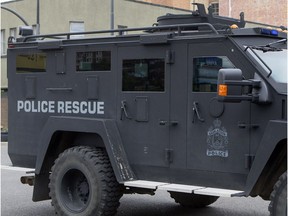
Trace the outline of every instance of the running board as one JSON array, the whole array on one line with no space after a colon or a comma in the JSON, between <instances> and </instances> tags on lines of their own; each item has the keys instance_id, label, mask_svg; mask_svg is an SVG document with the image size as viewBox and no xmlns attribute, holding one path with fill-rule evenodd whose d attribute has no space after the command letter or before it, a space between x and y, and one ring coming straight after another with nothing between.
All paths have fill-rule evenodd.
<instances>
[{"instance_id":1,"label":"running board","mask_svg":"<svg viewBox=\"0 0 288 216\"><path fill-rule=\"evenodd\" d=\"M218 196L223 197L242 196L244 195L243 191L232 190L216 188L205 187L188 185L178 184L173 184L161 182L157 182L140 180L135 180L137 181L129 181L124 183L124 186L131 187L143 188L155 190L159 189L160 190L170 191L174 192L191 193L202 195Z\"/></svg>"}]
</instances>

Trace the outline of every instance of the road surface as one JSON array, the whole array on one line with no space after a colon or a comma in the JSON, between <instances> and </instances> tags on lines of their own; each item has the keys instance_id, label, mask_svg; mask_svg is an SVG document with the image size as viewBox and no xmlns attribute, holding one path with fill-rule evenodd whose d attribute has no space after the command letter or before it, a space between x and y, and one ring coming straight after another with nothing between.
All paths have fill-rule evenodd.
<instances>
[{"instance_id":1,"label":"road surface","mask_svg":"<svg viewBox=\"0 0 288 216\"><path fill-rule=\"evenodd\" d=\"M117 216L177 216L256 216L269 216L268 208L269 202L265 201L258 197L256 198L220 198L213 204L206 208L200 209L190 209L184 208L177 204L170 198L169 193L162 191L158 191L155 196L145 195L125 195L120 199L121 204L118 210ZM20 177L25 175L25 169L11 167L11 162L7 154L7 143L1 143L1 212L1 216L54 216L54 210L49 200L35 203L32 200L33 187L26 185L22 185L20 182Z\"/></svg>"}]
</instances>

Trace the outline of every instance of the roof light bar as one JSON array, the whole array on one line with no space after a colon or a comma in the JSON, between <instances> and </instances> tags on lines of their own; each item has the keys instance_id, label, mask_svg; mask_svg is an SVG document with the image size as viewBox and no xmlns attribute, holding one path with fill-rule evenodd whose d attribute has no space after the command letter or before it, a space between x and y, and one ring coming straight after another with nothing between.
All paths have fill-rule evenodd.
<instances>
[{"instance_id":1,"label":"roof light bar","mask_svg":"<svg viewBox=\"0 0 288 216\"><path fill-rule=\"evenodd\" d=\"M277 30L273 29L266 29L262 28L260 32L261 32L261 34L265 35L278 36L278 32L279 33Z\"/></svg>"}]
</instances>

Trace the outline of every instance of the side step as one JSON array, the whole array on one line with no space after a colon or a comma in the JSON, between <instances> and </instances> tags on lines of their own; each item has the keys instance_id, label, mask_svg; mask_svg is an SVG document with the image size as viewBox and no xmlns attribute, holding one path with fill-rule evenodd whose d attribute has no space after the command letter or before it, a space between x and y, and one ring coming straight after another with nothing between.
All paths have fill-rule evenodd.
<instances>
[{"instance_id":1,"label":"side step","mask_svg":"<svg viewBox=\"0 0 288 216\"><path fill-rule=\"evenodd\" d=\"M222 197L243 196L244 196L243 191L232 190L216 188L205 187L188 185L178 184L173 184L161 182L157 182L140 180L135 180L137 181L129 181L124 183L124 186L131 187L143 188L157 190L157 189L161 190L170 191L176 192L191 193L202 195L218 196Z\"/></svg>"}]
</instances>

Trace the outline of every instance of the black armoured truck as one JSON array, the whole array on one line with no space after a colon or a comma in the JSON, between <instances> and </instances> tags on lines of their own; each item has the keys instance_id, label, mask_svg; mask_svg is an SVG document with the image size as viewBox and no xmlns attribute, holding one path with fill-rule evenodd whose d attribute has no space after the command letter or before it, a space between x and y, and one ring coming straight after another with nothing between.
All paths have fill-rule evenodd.
<instances>
[{"instance_id":1,"label":"black armoured truck","mask_svg":"<svg viewBox=\"0 0 288 216\"><path fill-rule=\"evenodd\" d=\"M188 15L177 15L169 14L159 17L157 24L152 27L73 33L41 35L30 35L30 29L22 29L22 37L16 39L10 38L8 52L9 108L9 155L14 166L33 168L34 172L21 178L22 182L34 186L33 201L50 199L58 215L86 216L115 215L121 196L126 193L154 194L155 190L167 190L176 202L183 206L204 207L214 202L220 197L260 196L265 200L272 200L269 209L272 216L287 216L287 32L268 28L244 28L245 23L243 13L239 20L215 16L206 12L203 5L198 4L198 10ZM78 33L86 37L75 38Z\"/></svg>"}]
</instances>

